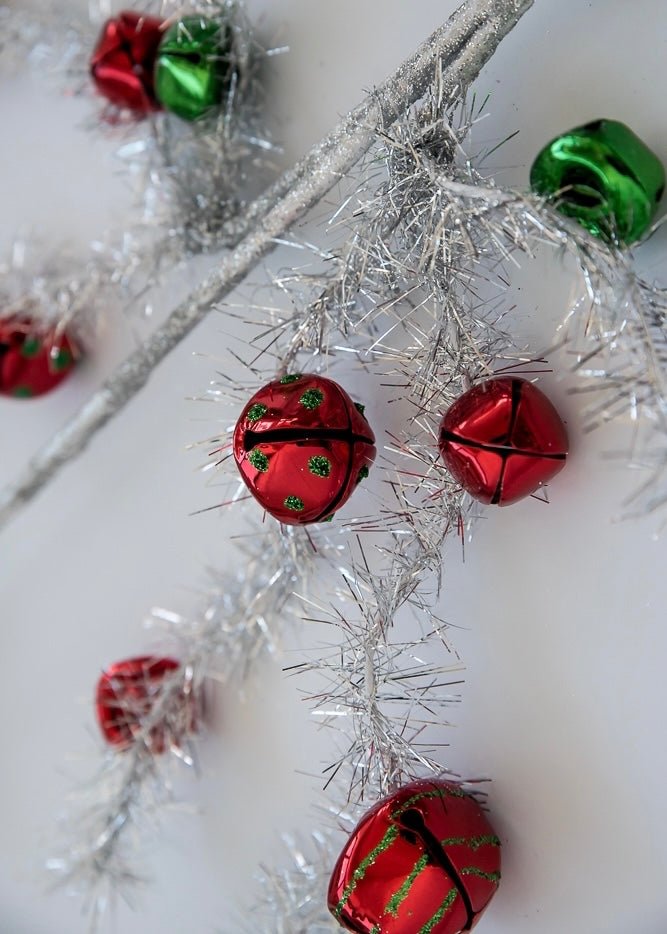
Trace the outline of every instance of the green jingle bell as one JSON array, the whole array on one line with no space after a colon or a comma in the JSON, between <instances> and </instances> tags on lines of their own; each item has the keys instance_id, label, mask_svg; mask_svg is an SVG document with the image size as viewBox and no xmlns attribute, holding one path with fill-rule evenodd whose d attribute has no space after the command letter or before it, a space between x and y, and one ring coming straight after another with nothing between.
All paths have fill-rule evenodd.
<instances>
[{"instance_id":1,"label":"green jingle bell","mask_svg":"<svg viewBox=\"0 0 667 934\"><path fill-rule=\"evenodd\" d=\"M551 199L562 214L575 219L593 234L607 241L628 245L640 239L649 227L663 193L665 184L665 172L657 156L624 124L614 120L600 119L574 129L554 139L540 151L531 168L530 183L534 191Z\"/></svg>"},{"instance_id":2,"label":"green jingle bell","mask_svg":"<svg viewBox=\"0 0 667 934\"><path fill-rule=\"evenodd\" d=\"M232 32L228 26L199 16L191 16L178 21L166 31L159 47L155 65L154 86L157 98L166 109L187 120L196 120L218 106L232 79L233 67L229 61L232 48Z\"/></svg>"}]
</instances>

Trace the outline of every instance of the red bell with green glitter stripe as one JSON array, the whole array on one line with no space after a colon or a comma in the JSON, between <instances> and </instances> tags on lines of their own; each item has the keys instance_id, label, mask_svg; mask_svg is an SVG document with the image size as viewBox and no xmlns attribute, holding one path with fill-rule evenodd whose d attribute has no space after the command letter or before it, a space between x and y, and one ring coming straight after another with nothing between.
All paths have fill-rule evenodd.
<instances>
[{"instance_id":1,"label":"red bell with green glitter stripe","mask_svg":"<svg viewBox=\"0 0 667 934\"><path fill-rule=\"evenodd\" d=\"M334 868L328 891L328 908L342 926L358 934L458 934L472 929L496 892L500 878L500 842L477 801L454 783L433 780L412 783L381 801L365 815L351 835Z\"/></svg>"},{"instance_id":2,"label":"red bell with green glitter stripe","mask_svg":"<svg viewBox=\"0 0 667 934\"><path fill-rule=\"evenodd\" d=\"M363 406L356 404L336 382L318 375L308 374L290 374L265 386L250 399L236 425L233 443L234 456L242 477L252 494L267 511L281 522L292 525L326 521L346 502L356 487L367 475L375 456L374 435L363 413Z\"/></svg>"},{"instance_id":3,"label":"red bell with green glitter stripe","mask_svg":"<svg viewBox=\"0 0 667 934\"><path fill-rule=\"evenodd\" d=\"M53 329L46 329L30 319L14 317L0 323L0 394L17 398L30 398L42 395L53 389L65 379L74 367L79 351L73 339L66 333L58 333Z\"/></svg>"}]
</instances>

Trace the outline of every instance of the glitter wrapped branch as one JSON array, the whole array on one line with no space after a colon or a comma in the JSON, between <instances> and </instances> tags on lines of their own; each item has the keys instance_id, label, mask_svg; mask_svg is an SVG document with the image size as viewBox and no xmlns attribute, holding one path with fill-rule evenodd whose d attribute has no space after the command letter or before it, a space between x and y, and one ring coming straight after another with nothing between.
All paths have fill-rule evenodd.
<instances>
[{"instance_id":1,"label":"glitter wrapped branch","mask_svg":"<svg viewBox=\"0 0 667 934\"><path fill-rule=\"evenodd\" d=\"M135 353L130 356L31 461L22 477L0 494L0 522L10 519L54 477L61 467L82 452L92 437L134 397L147 381L155 367L184 339L215 303L225 298L248 274L298 220L346 175L373 143L378 129L396 118L427 91L436 61L441 58L450 85L468 86L500 42L531 5L531 0L469 0L378 88L347 115L325 138L245 209L239 228L240 242L222 258L218 269L207 277L191 295L171 312L166 322Z\"/></svg>"}]
</instances>

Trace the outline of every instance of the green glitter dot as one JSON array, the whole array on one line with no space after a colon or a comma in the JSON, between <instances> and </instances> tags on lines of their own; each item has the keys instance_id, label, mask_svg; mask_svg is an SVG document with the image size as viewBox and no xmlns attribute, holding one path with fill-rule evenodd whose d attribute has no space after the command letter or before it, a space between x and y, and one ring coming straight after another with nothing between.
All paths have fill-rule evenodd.
<instances>
[{"instance_id":1,"label":"green glitter dot","mask_svg":"<svg viewBox=\"0 0 667 934\"><path fill-rule=\"evenodd\" d=\"M21 347L21 355L25 358L31 358L36 356L39 352L41 348L41 341L36 337L27 337Z\"/></svg>"},{"instance_id":2,"label":"green glitter dot","mask_svg":"<svg viewBox=\"0 0 667 934\"><path fill-rule=\"evenodd\" d=\"M265 473L269 470L269 457L257 448L255 448L248 454L248 459L252 466L260 472Z\"/></svg>"},{"instance_id":3,"label":"green glitter dot","mask_svg":"<svg viewBox=\"0 0 667 934\"><path fill-rule=\"evenodd\" d=\"M252 405L246 414L246 418L251 422L257 422L268 410L264 404L256 403Z\"/></svg>"},{"instance_id":4,"label":"green glitter dot","mask_svg":"<svg viewBox=\"0 0 667 934\"><path fill-rule=\"evenodd\" d=\"M32 388L24 385L16 387L12 392L12 396L19 398L31 398L34 394Z\"/></svg>"},{"instance_id":5,"label":"green glitter dot","mask_svg":"<svg viewBox=\"0 0 667 934\"><path fill-rule=\"evenodd\" d=\"M56 371L62 371L71 365L73 361L72 355L68 349L64 348L60 348L53 360L53 366Z\"/></svg>"},{"instance_id":6,"label":"green glitter dot","mask_svg":"<svg viewBox=\"0 0 667 934\"><path fill-rule=\"evenodd\" d=\"M284 501L284 506L288 509L297 512L303 511L305 507L304 503L298 496L292 495L288 495Z\"/></svg>"},{"instance_id":7,"label":"green glitter dot","mask_svg":"<svg viewBox=\"0 0 667 934\"><path fill-rule=\"evenodd\" d=\"M362 416L364 416L365 411L365 407L363 404L354 402L355 407Z\"/></svg>"},{"instance_id":8,"label":"green glitter dot","mask_svg":"<svg viewBox=\"0 0 667 934\"><path fill-rule=\"evenodd\" d=\"M357 477L356 484L358 484L369 476L369 468L365 465L360 468Z\"/></svg>"},{"instance_id":9,"label":"green glitter dot","mask_svg":"<svg viewBox=\"0 0 667 934\"><path fill-rule=\"evenodd\" d=\"M297 381L301 378L301 374L287 374L280 379L280 384L289 384L293 383Z\"/></svg>"},{"instance_id":10,"label":"green glitter dot","mask_svg":"<svg viewBox=\"0 0 667 934\"><path fill-rule=\"evenodd\" d=\"M315 410L324 401L324 395L322 391L318 389L309 389L304 392L298 401L305 407L310 410Z\"/></svg>"},{"instance_id":11,"label":"green glitter dot","mask_svg":"<svg viewBox=\"0 0 667 934\"><path fill-rule=\"evenodd\" d=\"M320 455L317 455L310 458L308 462L308 468L311 473L318 477L325 478L329 477L331 472L331 463L328 458Z\"/></svg>"}]
</instances>

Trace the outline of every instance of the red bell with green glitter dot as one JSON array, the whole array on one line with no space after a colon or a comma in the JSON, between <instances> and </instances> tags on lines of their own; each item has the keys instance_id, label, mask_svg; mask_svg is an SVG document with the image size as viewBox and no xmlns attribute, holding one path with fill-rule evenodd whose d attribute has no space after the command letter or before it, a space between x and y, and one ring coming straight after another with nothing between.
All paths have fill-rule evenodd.
<instances>
[{"instance_id":1,"label":"red bell with green glitter dot","mask_svg":"<svg viewBox=\"0 0 667 934\"><path fill-rule=\"evenodd\" d=\"M496 892L500 878L500 842L478 802L454 783L433 780L413 782L381 801L364 816L351 835L334 868L328 891L328 907L338 922L345 928L358 934L459 934L472 929Z\"/></svg>"},{"instance_id":2,"label":"red bell with green glitter dot","mask_svg":"<svg viewBox=\"0 0 667 934\"><path fill-rule=\"evenodd\" d=\"M236 425L233 444L235 460L244 481L255 498L270 514L283 523L294 525L326 521L345 503L359 483L367 476L375 455L375 437L363 413L363 406L357 405L335 381L314 374L289 374L263 387L249 401Z\"/></svg>"},{"instance_id":3,"label":"red bell with green glitter dot","mask_svg":"<svg viewBox=\"0 0 667 934\"><path fill-rule=\"evenodd\" d=\"M43 395L58 386L69 374L73 368L79 352L73 339L66 333L57 333L52 329L45 329L27 318L12 318L0 323L0 394L16 398L31 398Z\"/></svg>"}]
</instances>

